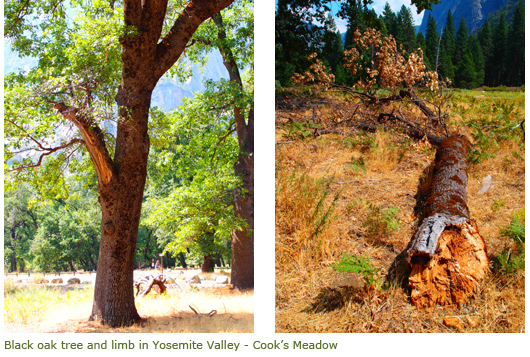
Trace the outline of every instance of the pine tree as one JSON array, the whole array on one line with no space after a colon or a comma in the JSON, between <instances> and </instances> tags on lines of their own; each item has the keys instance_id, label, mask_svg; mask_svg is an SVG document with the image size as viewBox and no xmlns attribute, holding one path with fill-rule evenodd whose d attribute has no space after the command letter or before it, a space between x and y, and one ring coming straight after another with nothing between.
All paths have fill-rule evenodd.
<instances>
[{"instance_id":1,"label":"pine tree","mask_svg":"<svg viewBox=\"0 0 530 357\"><path fill-rule=\"evenodd\" d=\"M467 26L463 17L462 17L457 33L456 37L454 57L453 58L453 64L457 64L461 62L467 50L468 32Z\"/></svg>"},{"instance_id":2,"label":"pine tree","mask_svg":"<svg viewBox=\"0 0 530 357\"><path fill-rule=\"evenodd\" d=\"M510 27L509 38L509 58L508 56L509 85L514 86L519 86L524 84L525 64L525 36L524 13L524 5L522 1L519 1L515 12L513 18L512 26Z\"/></svg>"},{"instance_id":3,"label":"pine tree","mask_svg":"<svg viewBox=\"0 0 530 357\"><path fill-rule=\"evenodd\" d=\"M476 81L476 77L475 66L473 62L469 53L466 53L462 59L459 63L457 67L457 71L455 75L455 85L460 88L465 88L469 89L473 88L477 86Z\"/></svg>"},{"instance_id":4,"label":"pine tree","mask_svg":"<svg viewBox=\"0 0 530 357\"><path fill-rule=\"evenodd\" d=\"M437 53L438 49L439 37L437 29L437 25L435 20L429 13L425 38L426 46L425 52L425 56L427 59L427 63L430 65L431 69L435 69L437 64L436 61Z\"/></svg>"},{"instance_id":5,"label":"pine tree","mask_svg":"<svg viewBox=\"0 0 530 357\"><path fill-rule=\"evenodd\" d=\"M343 63L342 59L344 50L342 42L342 37L339 31L337 30L334 18L329 13L325 25L326 31L323 37L324 44L321 52L321 56L323 59L323 63L330 68L335 77L335 82L339 84L344 84L345 80L344 76Z\"/></svg>"},{"instance_id":6,"label":"pine tree","mask_svg":"<svg viewBox=\"0 0 530 357\"><path fill-rule=\"evenodd\" d=\"M418 48L422 50L424 55L424 59L425 63L428 63L426 57L425 58L426 48L426 43L425 38L422 32L419 32L416 37L416 41L417 47Z\"/></svg>"},{"instance_id":7,"label":"pine tree","mask_svg":"<svg viewBox=\"0 0 530 357\"><path fill-rule=\"evenodd\" d=\"M478 40L474 35L470 35L468 39L468 52L474 64L474 69L476 74L475 83L476 86L480 86L484 84L485 68L485 62L483 53L482 49Z\"/></svg>"},{"instance_id":8,"label":"pine tree","mask_svg":"<svg viewBox=\"0 0 530 357\"><path fill-rule=\"evenodd\" d=\"M488 19L487 18L483 26L479 31L478 35L478 39L480 43L483 52L483 56L485 64L485 69L484 84L490 86L492 85L492 76L493 72L492 68L493 54L492 56L493 46L493 37L491 27Z\"/></svg>"},{"instance_id":9,"label":"pine tree","mask_svg":"<svg viewBox=\"0 0 530 357\"><path fill-rule=\"evenodd\" d=\"M455 31L453 19L452 15L451 10L449 10L445 26L443 32L441 42L441 46L440 53L441 51L440 71L439 71L443 78L449 78L454 81L454 65L452 61L454 56L456 39L455 35Z\"/></svg>"},{"instance_id":10,"label":"pine tree","mask_svg":"<svg viewBox=\"0 0 530 357\"><path fill-rule=\"evenodd\" d=\"M341 8L337 14L340 18L347 20L347 29L345 37L345 47L350 48L353 43L353 35L357 28L362 32L366 29L365 14L363 10L363 1L360 0L347 0L341 4ZM366 3L371 3L371 0L367 1L364 1Z\"/></svg>"},{"instance_id":11,"label":"pine tree","mask_svg":"<svg viewBox=\"0 0 530 357\"><path fill-rule=\"evenodd\" d=\"M319 53L324 42L323 37L326 33L326 15L329 10L327 6L328 0L279 0L277 4L275 21L276 21L275 33L276 43L276 54L275 58L276 70L276 79L280 84L284 85L288 83L290 78L295 72L302 73L309 69L310 63L307 58L311 53L315 52Z\"/></svg>"},{"instance_id":12,"label":"pine tree","mask_svg":"<svg viewBox=\"0 0 530 357\"><path fill-rule=\"evenodd\" d=\"M505 14L502 14L499 22L495 28L493 36L493 40L492 59L491 63L492 79L492 85L495 86L501 85L504 79L506 73L507 53L508 46L507 45L507 37L508 31Z\"/></svg>"},{"instance_id":13,"label":"pine tree","mask_svg":"<svg viewBox=\"0 0 530 357\"><path fill-rule=\"evenodd\" d=\"M385 26L389 34L396 38L397 30L397 19L396 15L392 10L389 3L387 2L386 1L385 6L382 15Z\"/></svg>"},{"instance_id":14,"label":"pine tree","mask_svg":"<svg viewBox=\"0 0 530 357\"><path fill-rule=\"evenodd\" d=\"M402 44L404 49L409 53L415 50L416 46L415 29L414 25L414 21L411 10L404 5L403 4L398 15L398 24L400 29L399 34L400 38L396 37L396 41L398 44Z\"/></svg>"}]
</instances>

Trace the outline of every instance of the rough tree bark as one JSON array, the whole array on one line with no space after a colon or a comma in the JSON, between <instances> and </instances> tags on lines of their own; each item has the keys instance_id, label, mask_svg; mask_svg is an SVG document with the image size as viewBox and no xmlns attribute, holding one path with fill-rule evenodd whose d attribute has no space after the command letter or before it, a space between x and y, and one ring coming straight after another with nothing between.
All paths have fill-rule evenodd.
<instances>
[{"instance_id":1,"label":"rough tree bark","mask_svg":"<svg viewBox=\"0 0 530 357\"><path fill-rule=\"evenodd\" d=\"M250 289L254 287L254 256L253 252L254 204L254 116L253 107L248 114L248 120L246 120L241 108L234 106L234 114L239 146L239 156L234 166L235 174L242 178L243 183L242 187L235 195L234 204L235 214L246 221L249 228L232 232L232 261L231 282L234 287L240 289ZM220 40L219 49L222 55L224 64L229 74L229 79L242 88L242 82L239 70L233 54L229 46L223 40L227 38L221 15L219 12L213 18L218 29L218 36Z\"/></svg>"},{"instance_id":2,"label":"rough tree bark","mask_svg":"<svg viewBox=\"0 0 530 357\"><path fill-rule=\"evenodd\" d=\"M488 271L488 261L485 243L478 231L475 221L470 219L467 203L467 152L469 148L469 142L464 136L454 135L444 140L438 149L435 159L435 164L429 191L424 210L425 216L407 252L407 259L412 268L409 278L409 284L412 289L411 298L417 308L432 307L437 304L444 305L460 305L473 295Z\"/></svg>"},{"instance_id":3,"label":"rough tree bark","mask_svg":"<svg viewBox=\"0 0 530 357\"><path fill-rule=\"evenodd\" d=\"M130 29L135 29L119 39L122 45L122 79L116 99L120 117L117 126L117 133L114 157L109 153L101 131L96 123L85 117L75 108L59 103L54 106L65 118L73 122L79 129L96 170L98 181L99 201L102 208L102 230L93 307L90 319L99 321L113 327L132 324L140 320L134 302L133 279L134 259L143 194L147 170L147 159L149 151L148 118L152 92L158 81L180 57L194 32L202 22L231 4L233 0L193 0L188 2L168 33L161 38L168 0L156 0L146 1L124 0L124 23Z\"/></svg>"}]
</instances>

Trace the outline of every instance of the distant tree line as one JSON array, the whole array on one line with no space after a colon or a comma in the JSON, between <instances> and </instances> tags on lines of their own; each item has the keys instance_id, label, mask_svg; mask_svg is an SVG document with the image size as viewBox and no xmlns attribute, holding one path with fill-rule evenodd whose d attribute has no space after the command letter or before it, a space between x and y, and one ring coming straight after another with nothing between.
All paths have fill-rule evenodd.
<instances>
[{"instance_id":1,"label":"distant tree line","mask_svg":"<svg viewBox=\"0 0 530 357\"><path fill-rule=\"evenodd\" d=\"M517 5L510 24L506 19L506 13L501 13L498 23L494 23L487 19L481 28L474 33L468 34L468 29L465 22L462 18L456 31L451 11L449 11L446 22L440 34L437 30L437 25L433 17L429 17L425 37L425 44L419 44L426 56L427 62L431 68L435 69L444 78L450 78L456 87L463 88L474 88L482 85L491 86L520 86L524 84L524 49L525 45L524 28L524 4L522 0ZM422 34L418 34L419 39Z\"/></svg>"},{"instance_id":2,"label":"distant tree line","mask_svg":"<svg viewBox=\"0 0 530 357\"><path fill-rule=\"evenodd\" d=\"M398 12L394 14L388 1L379 17L373 9L367 8L372 0L356 0L342 1L338 17L347 21L347 30L345 34L340 34L330 13L329 1L311 1L281 0L277 2L276 21L276 77L277 85L284 86L290 84L289 78L295 73L302 73L308 70L310 64L307 58L311 53L317 53L322 62L335 76L336 83L351 85L357 80L344 70L343 51L351 47L354 32L358 29L362 32L369 27L374 28L385 34L393 36L398 44L409 53L421 48L424 55L424 60L429 70L435 70L443 79L449 78L454 86L460 88L473 88L481 86L520 86L524 84L524 2L520 0L515 9L511 21L507 21L506 15L502 12L497 23L487 19L483 26L475 32L470 34L463 17L456 28L451 12L448 13L446 23L439 34L436 22L430 15L425 34L416 32L411 9L403 5Z\"/></svg>"}]
</instances>

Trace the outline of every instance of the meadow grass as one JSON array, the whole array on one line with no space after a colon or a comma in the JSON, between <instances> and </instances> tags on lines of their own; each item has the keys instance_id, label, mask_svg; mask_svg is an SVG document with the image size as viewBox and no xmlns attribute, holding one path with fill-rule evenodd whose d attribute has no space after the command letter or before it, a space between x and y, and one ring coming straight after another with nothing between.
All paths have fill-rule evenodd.
<instances>
[{"instance_id":1,"label":"meadow grass","mask_svg":"<svg viewBox=\"0 0 530 357\"><path fill-rule=\"evenodd\" d=\"M88 321L92 306L94 289L91 285L67 286L48 286L33 284L16 284L7 279L4 283L4 326L7 332L111 332L121 333L138 332L144 333L157 332L177 333L184 332L222 332L226 333L241 332L253 332L254 319L253 291L245 292L234 291L228 288L208 288L200 289L194 288L184 291L170 287L166 293L159 295L152 293L136 300L137 309L144 322L132 326L112 329L97 322ZM197 312L193 312L190 306Z\"/></svg>"}]
</instances>

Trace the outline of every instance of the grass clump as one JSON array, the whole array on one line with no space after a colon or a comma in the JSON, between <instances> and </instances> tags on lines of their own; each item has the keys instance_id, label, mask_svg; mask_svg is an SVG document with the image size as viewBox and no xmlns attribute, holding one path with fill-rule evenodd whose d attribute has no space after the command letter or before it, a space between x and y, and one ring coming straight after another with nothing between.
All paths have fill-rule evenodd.
<instances>
[{"instance_id":1,"label":"grass clump","mask_svg":"<svg viewBox=\"0 0 530 357\"><path fill-rule=\"evenodd\" d=\"M318 123L313 123L308 121L304 122L299 122L293 121L284 125L284 129L285 131L283 135L285 139L290 140L303 140L308 138L313 137L317 130L323 126Z\"/></svg>"},{"instance_id":2,"label":"grass clump","mask_svg":"<svg viewBox=\"0 0 530 357\"><path fill-rule=\"evenodd\" d=\"M333 212L341 191L331 194L331 185L333 181L333 177L329 178L315 179L305 174L300 174L292 173L292 175L278 183L276 195L277 201L277 217L285 224L281 224L278 228L284 234L290 236L297 249L306 249L320 251L322 247L322 234L332 222L334 218Z\"/></svg>"},{"instance_id":3,"label":"grass clump","mask_svg":"<svg viewBox=\"0 0 530 357\"><path fill-rule=\"evenodd\" d=\"M366 167L364 158L362 156L357 159L355 159L352 155L351 161L350 163L346 163L345 166L355 171L366 173Z\"/></svg>"},{"instance_id":4,"label":"grass clump","mask_svg":"<svg viewBox=\"0 0 530 357\"><path fill-rule=\"evenodd\" d=\"M370 203L369 206L370 213L366 219L363 223L363 225L367 230L368 236L373 237L382 237L386 236L392 232L399 229L399 221L396 214L400 211L398 207L389 207L383 210L380 206Z\"/></svg>"}]
</instances>

